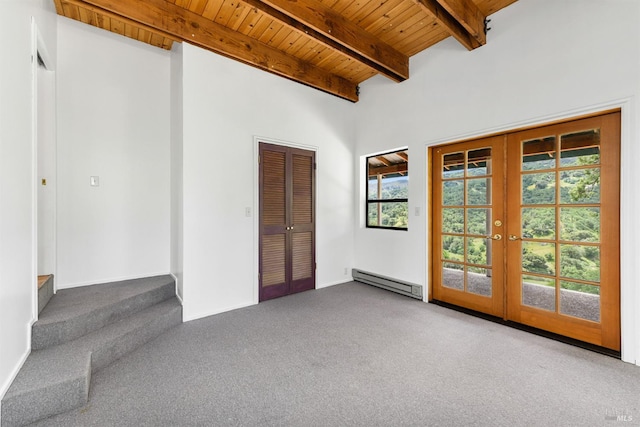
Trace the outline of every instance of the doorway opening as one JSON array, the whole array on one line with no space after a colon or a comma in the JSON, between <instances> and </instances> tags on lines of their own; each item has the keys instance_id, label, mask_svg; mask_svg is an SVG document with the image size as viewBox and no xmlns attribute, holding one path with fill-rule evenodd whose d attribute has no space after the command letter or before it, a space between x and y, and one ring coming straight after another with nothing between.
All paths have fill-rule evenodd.
<instances>
[{"instance_id":1,"label":"doorway opening","mask_svg":"<svg viewBox=\"0 0 640 427\"><path fill-rule=\"evenodd\" d=\"M432 299L620 352L620 226L620 112L597 116L432 148L433 212Z\"/></svg>"},{"instance_id":2,"label":"doorway opening","mask_svg":"<svg viewBox=\"0 0 640 427\"><path fill-rule=\"evenodd\" d=\"M34 72L34 121L35 169L36 241L37 309L36 313L40 313L52 296L55 290L54 278L56 270L56 140L55 73L45 45L36 28L34 32L35 43Z\"/></svg>"},{"instance_id":3,"label":"doorway opening","mask_svg":"<svg viewBox=\"0 0 640 427\"><path fill-rule=\"evenodd\" d=\"M301 149L260 142L259 147L259 302L315 288L316 267L315 256L315 182L316 171L315 152Z\"/></svg>"}]
</instances>

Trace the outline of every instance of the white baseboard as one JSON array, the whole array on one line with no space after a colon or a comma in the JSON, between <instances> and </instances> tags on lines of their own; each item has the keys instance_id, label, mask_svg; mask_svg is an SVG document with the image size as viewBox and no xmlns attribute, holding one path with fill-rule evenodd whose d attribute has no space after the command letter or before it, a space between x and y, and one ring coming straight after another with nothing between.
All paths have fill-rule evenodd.
<instances>
[{"instance_id":1,"label":"white baseboard","mask_svg":"<svg viewBox=\"0 0 640 427\"><path fill-rule=\"evenodd\" d=\"M0 403L3 398L26 361L27 357L30 355L31 349L29 345L25 352L21 357L18 363L14 368L11 373L7 381L3 383L0 389Z\"/></svg>"},{"instance_id":2,"label":"white baseboard","mask_svg":"<svg viewBox=\"0 0 640 427\"><path fill-rule=\"evenodd\" d=\"M346 283L353 281L353 279L350 275L345 278L346 279L341 279L336 281L328 282L316 285L316 289L320 289L328 287Z\"/></svg>"},{"instance_id":3,"label":"white baseboard","mask_svg":"<svg viewBox=\"0 0 640 427\"><path fill-rule=\"evenodd\" d=\"M184 306L184 302L182 296L179 294L178 289L179 289L178 285L179 279L172 273L170 273L170 276L174 279L175 283L175 293L177 298L182 306Z\"/></svg>"},{"instance_id":4,"label":"white baseboard","mask_svg":"<svg viewBox=\"0 0 640 427\"><path fill-rule=\"evenodd\" d=\"M251 306L256 305L254 302L247 302L249 303L244 303L236 305L210 311L195 314L185 315L185 311L183 308L183 322L186 322L203 318L222 313Z\"/></svg>"},{"instance_id":5,"label":"white baseboard","mask_svg":"<svg viewBox=\"0 0 640 427\"><path fill-rule=\"evenodd\" d=\"M59 284L57 288L58 290L65 289L87 286L97 285L114 282L137 279L145 278L149 277L165 275L170 275L170 272L166 271L160 272L155 272L129 276L124 276L108 278L98 279L87 281L77 282L73 283Z\"/></svg>"}]
</instances>

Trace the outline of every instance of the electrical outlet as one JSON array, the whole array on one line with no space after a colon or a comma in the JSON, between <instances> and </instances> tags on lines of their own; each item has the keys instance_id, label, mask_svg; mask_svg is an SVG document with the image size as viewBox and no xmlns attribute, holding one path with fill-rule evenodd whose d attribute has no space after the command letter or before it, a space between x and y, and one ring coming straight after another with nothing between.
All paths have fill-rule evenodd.
<instances>
[{"instance_id":1,"label":"electrical outlet","mask_svg":"<svg viewBox=\"0 0 640 427\"><path fill-rule=\"evenodd\" d=\"M344 270L344 275L347 275L348 273L348 267L345 267Z\"/></svg>"}]
</instances>

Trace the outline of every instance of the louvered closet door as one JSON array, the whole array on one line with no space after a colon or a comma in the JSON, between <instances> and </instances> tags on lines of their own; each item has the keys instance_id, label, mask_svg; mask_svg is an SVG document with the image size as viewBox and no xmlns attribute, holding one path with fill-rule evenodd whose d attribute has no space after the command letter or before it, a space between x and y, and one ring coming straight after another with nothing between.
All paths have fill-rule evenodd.
<instances>
[{"instance_id":1,"label":"louvered closet door","mask_svg":"<svg viewBox=\"0 0 640 427\"><path fill-rule=\"evenodd\" d=\"M260 143L260 301L282 296L315 288L315 152L269 144Z\"/></svg>"}]
</instances>

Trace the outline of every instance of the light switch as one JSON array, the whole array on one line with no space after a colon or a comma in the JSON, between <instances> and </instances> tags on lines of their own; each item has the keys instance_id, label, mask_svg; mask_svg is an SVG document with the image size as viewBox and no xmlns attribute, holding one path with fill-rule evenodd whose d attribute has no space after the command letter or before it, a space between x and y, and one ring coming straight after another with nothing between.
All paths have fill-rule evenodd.
<instances>
[{"instance_id":1,"label":"light switch","mask_svg":"<svg viewBox=\"0 0 640 427\"><path fill-rule=\"evenodd\" d=\"M251 207L246 207L245 210L245 216L247 217L251 217Z\"/></svg>"},{"instance_id":2,"label":"light switch","mask_svg":"<svg viewBox=\"0 0 640 427\"><path fill-rule=\"evenodd\" d=\"M99 182L99 176L91 176L90 179L90 185L96 187L100 185Z\"/></svg>"},{"instance_id":3,"label":"light switch","mask_svg":"<svg viewBox=\"0 0 640 427\"><path fill-rule=\"evenodd\" d=\"M414 214L415 216L419 216L420 214L420 207L415 207L414 210Z\"/></svg>"}]
</instances>

